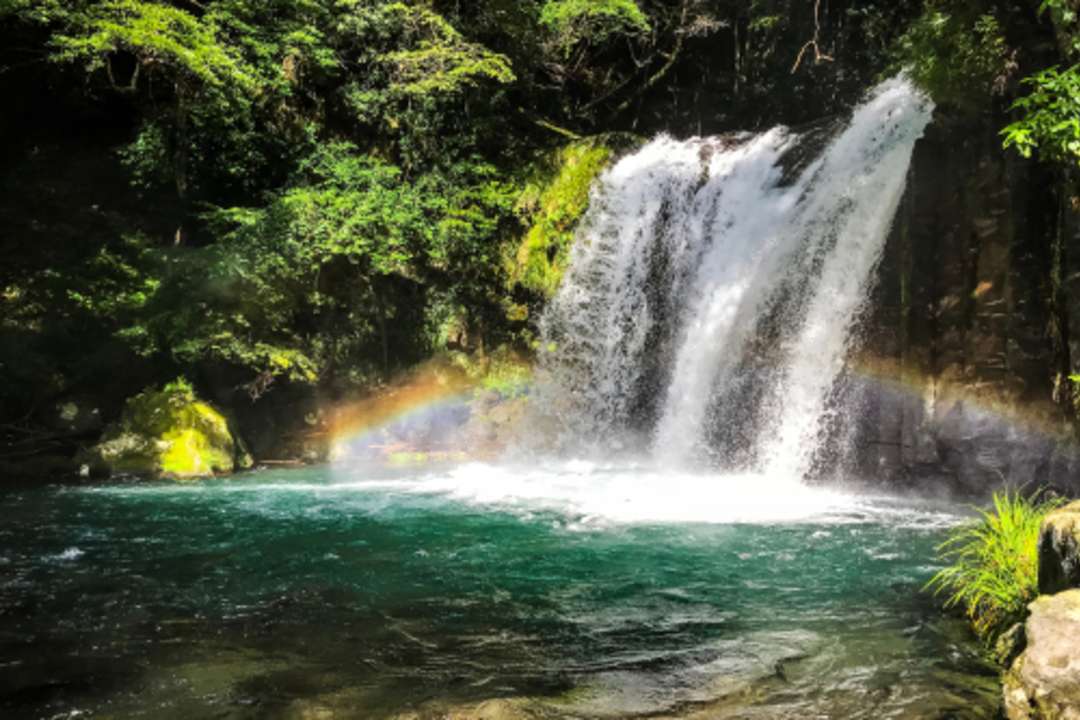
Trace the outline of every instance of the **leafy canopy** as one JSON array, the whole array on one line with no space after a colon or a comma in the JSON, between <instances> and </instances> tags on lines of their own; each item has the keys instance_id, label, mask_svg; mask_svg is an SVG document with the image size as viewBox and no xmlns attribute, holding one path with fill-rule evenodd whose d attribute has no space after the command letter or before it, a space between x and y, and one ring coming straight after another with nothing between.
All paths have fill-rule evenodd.
<instances>
[{"instance_id":1,"label":"leafy canopy","mask_svg":"<svg viewBox=\"0 0 1080 720\"><path fill-rule=\"evenodd\" d=\"M548 0L541 9L540 22L553 36L558 46L566 52L583 43L600 45L613 36L624 35L631 36L648 34L651 29L651 22L634 0Z\"/></svg>"},{"instance_id":2,"label":"leafy canopy","mask_svg":"<svg viewBox=\"0 0 1080 720\"><path fill-rule=\"evenodd\" d=\"M111 54L124 50L135 55L141 66L168 66L210 85L219 86L234 84L238 91L254 89L255 85L248 69L243 66L232 49L219 41L212 22L204 22L184 10L167 5L129 0L111 0L93 6L85 13L77 16L68 34L58 35L54 41L56 51L53 59L60 61L82 61L89 71L107 68Z\"/></svg>"},{"instance_id":3,"label":"leafy canopy","mask_svg":"<svg viewBox=\"0 0 1080 720\"><path fill-rule=\"evenodd\" d=\"M995 15L964 3L948 3L932 0L923 13L910 26L898 43L899 61L915 82L939 104L952 106L965 110L978 110L987 105L990 97L1003 90L1009 71L1009 52L1001 25Z\"/></svg>"}]
</instances>

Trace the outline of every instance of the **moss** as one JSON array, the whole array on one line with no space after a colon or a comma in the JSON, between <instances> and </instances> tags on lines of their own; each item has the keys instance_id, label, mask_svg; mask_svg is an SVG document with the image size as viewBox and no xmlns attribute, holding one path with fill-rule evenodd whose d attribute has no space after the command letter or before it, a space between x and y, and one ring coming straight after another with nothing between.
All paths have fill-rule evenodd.
<instances>
[{"instance_id":1,"label":"moss","mask_svg":"<svg viewBox=\"0 0 1080 720\"><path fill-rule=\"evenodd\" d=\"M637 138L621 135L605 135L573 142L547 157L540 163L518 200L517 209L526 219L529 228L510 263L510 282L548 299L555 293L561 280L578 225L589 206L590 192L595 180L610 164L620 150L640 143Z\"/></svg>"},{"instance_id":2,"label":"moss","mask_svg":"<svg viewBox=\"0 0 1080 720\"><path fill-rule=\"evenodd\" d=\"M185 381L179 380L160 389L149 389L128 400L120 422L107 429L103 441L93 450L91 461L108 467L112 472L152 476L167 476L186 479L233 471L235 467L236 447L226 419L213 407L197 398L191 386Z\"/></svg>"},{"instance_id":3,"label":"moss","mask_svg":"<svg viewBox=\"0 0 1080 720\"><path fill-rule=\"evenodd\" d=\"M517 397L526 393L533 380L533 369L531 361L507 346L501 346L484 356L472 355L462 352L446 352L441 356L441 360L464 375L477 391L493 391L505 398Z\"/></svg>"}]
</instances>

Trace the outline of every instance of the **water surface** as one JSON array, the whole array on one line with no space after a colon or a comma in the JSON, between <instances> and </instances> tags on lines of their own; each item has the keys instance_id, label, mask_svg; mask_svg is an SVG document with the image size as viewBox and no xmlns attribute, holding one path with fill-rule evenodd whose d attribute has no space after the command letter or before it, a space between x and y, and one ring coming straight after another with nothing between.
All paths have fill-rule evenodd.
<instances>
[{"instance_id":1,"label":"water surface","mask_svg":"<svg viewBox=\"0 0 1080 720\"><path fill-rule=\"evenodd\" d=\"M630 717L634 716L944 718L993 717L997 683L958 621L945 619L919 588L934 571L934 547L959 516L953 507L771 487L763 479L659 474L565 463L548 469L477 466L390 476L322 468L258 473L196 485L122 485L13 491L0 498L0 715L7 717L288 718L319 717L432 717L490 699L513 699L506 707L525 717Z\"/></svg>"}]
</instances>

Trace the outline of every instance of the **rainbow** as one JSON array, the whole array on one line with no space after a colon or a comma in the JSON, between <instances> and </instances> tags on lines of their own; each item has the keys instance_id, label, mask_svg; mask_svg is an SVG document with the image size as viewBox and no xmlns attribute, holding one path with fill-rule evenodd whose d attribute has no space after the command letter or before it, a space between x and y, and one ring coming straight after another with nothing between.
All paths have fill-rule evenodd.
<instances>
[{"instance_id":1,"label":"rainbow","mask_svg":"<svg viewBox=\"0 0 1080 720\"><path fill-rule=\"evenodd\" d=\"M379 391L359 400L338 405L328 412L333 459L341 460L365 460L394 465L470 459L470 451L451 442L455 433L469 419L471 403L480 384L479 380L444 360L435 360L420 366ZM1056 442L1076 446L1063 413L1052 403L1018 403L998 386L962 384L946 376L929 374L902 367L897 360L863 356L851 365L852 376L885 394L907 398L922 404L928 417L935 412L947 412L960 403L1001 423ZM417 441L416 434L427 436Z\"/></svg>"},{"instance_id":2,"label":"rainbow","mask_svg":"<svg viewBox=\"0 0 1080 720\"><path fill-rule=\"evenodd\" d=\"M408 427L439 422L441 418L468 416L468 406L478 383L456 367L433 362L422 365L378 392L350 403L338 405L329 411L329 434L332 439L332 458L340 460L360 458L394 463L444 454L443 448L417 447L400 437Z\"/></svg>"},{"instance_id":3,"label":"rainbow","mask_svg":"<svg viewBox=\"0 0 1080 720\"><path fill-rule=\"evenodd\" d=\"M928 416L934 409L947 411L960 403L981 413L992 416L1002 423L1055 441L1073 443L1070 428L1063 411L1048 399L1044 402L1022 402L999 386L989 383L976 384L959 382L946 374L932 375L901 366L896 360L865 357L852 364L853 375L882 390L917 399L926 406Z\"/></svg>"}]
</instances>

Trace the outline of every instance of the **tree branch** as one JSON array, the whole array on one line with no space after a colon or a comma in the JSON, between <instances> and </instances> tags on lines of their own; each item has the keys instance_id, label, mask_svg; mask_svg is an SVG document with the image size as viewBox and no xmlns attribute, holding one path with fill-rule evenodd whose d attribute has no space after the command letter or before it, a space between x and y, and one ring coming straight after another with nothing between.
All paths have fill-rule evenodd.
<instances>
[{"instance_id":1,"label":"tree branch","mask_svg":"<svg viewBox=\"0 0 1080 720\"><path fill-rule=\"evenodd\" d=\"M799 52L790 74L795 74L798 70L808 50L813 49L815 65L826 61L831 62L834 58L822 52L819 42L820 34L820 10L821 0L815 0L814 13L814 19L815 27L813 37L810 41L803 45Z\"/></svg>"},{"instance_id":2,"label":"tree branch","mask_svg":"<svg viewBox=\"0 0 1080 720\"><path fill-rule=\"evenodd\" d=\"M666 56L666 62L651 76L629 97L615 109L612 115L616 116L627 110L635 100L658 84L672 69L681 55L685 42L686 34L685 30L689 14L690 0L684 0L682 4L679 28L676 34L676 42L670 54Z\"/></svg>"}]
</instances>

